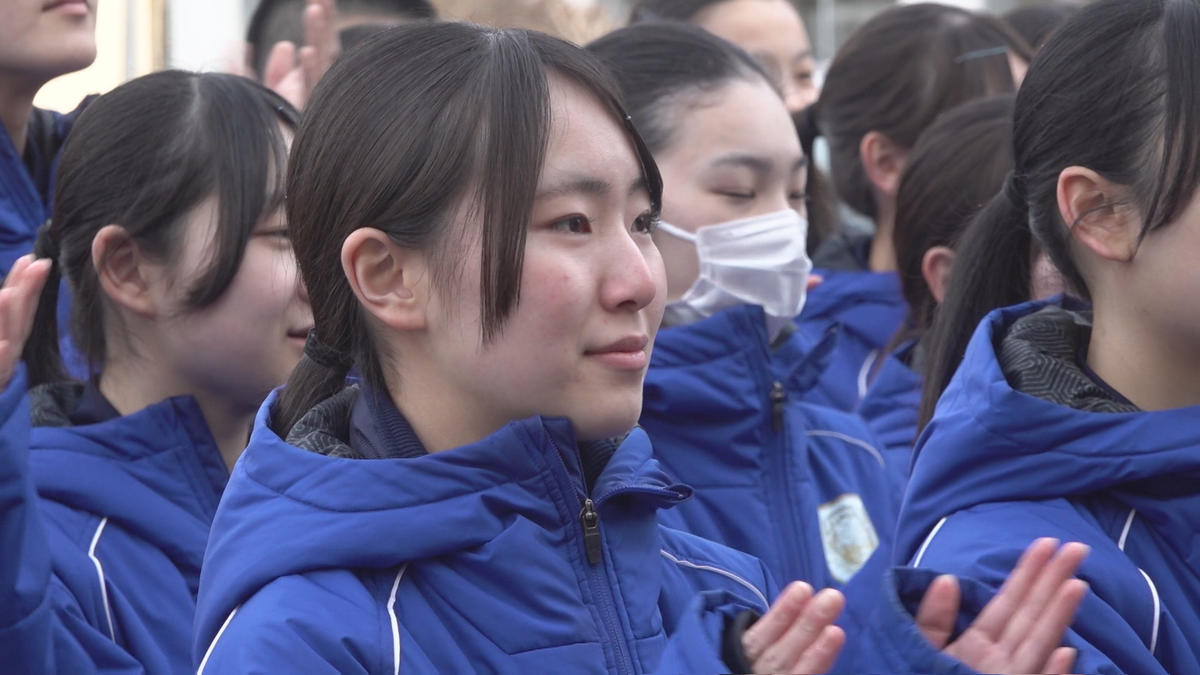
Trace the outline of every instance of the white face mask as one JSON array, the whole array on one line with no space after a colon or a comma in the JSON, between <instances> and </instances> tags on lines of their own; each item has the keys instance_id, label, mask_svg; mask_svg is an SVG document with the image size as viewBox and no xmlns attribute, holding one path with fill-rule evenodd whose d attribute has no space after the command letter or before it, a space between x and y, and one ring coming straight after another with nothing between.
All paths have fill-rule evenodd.
<instances>
[{"instance_id":1,"label":"white face mask","mask_svg":"<svg viewBox=\"0 0 1200 675\"><path fill-rule=\"evenodd\" d=\"M740 304L759 305L769 317L790 320L799 314L805 303L808 279L812 264L807 254L807 221L794 209L787 210L700 228L695 234L663 222L657 226L664 233L695 244L700 262L699 277L690 289L677 301L668 304L666 318L672 324L688 323L710 316L716 312Z\"/></svg>"}]
</instances>

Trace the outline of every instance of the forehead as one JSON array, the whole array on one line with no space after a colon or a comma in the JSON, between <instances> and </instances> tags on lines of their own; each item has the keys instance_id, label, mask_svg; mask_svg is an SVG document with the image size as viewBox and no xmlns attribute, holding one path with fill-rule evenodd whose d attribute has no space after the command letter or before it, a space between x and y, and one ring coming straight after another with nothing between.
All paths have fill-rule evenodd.
<instances>
[{"instance_id":1,"label":"forehead","mask_svg":"<svg viewBox=\"0 0 1200 675\"><path fill-rule=\"evenodd\" d=\"M749 154L789 167L803 156L794 124L778 94L767 83L738 80L712 92L707 92L689 101L681 101L673 122L676 136L668 153L683 152L692 161L703 164L709 157L733 152Z\"/></svg>"},{"instance_id":2,"label":"forehead","mask_svg":"<svg viewBox=\"0 0 1200 675\"><path fill-rule=\"evenodd\" d=\"M799 13L785 0L726 0L703 10L696 16L696 23L713 33L741 47L752 54L765 53L784 60L784 66L794 59L811 51L811 44Z\"/></svg>"},{"instance_id":3,"label":"forehead","mask_svg":"<svg viewBox=\"0 0 1200 675\"><path fill-rule=\"evenodd\" d=\"M548 78L551 108L551 124L542 182L568 174L608 181L624 185L639 178L642 173L641 165L624 125L596 96L576 82L552 73Z\"/></svg>"}]
</instances>

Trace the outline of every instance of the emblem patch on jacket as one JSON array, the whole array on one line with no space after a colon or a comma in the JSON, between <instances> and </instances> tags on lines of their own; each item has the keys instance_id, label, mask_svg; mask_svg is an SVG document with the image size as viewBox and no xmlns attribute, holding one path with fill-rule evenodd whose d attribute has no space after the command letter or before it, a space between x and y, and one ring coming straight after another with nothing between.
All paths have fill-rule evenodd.
<instances>
[{"instance_id":1,"label":"emblem patch on jacket","mask_svg":"<svg viewBox=\"0 0 1200 675\"><path fill-rule=\"evenodd\" d=\"M827 564L833 578L844 584L863 566L879 545L878 537L860 496L856 494L846 494L818 507L819 524Z\"/></svg>"}]
</instances>

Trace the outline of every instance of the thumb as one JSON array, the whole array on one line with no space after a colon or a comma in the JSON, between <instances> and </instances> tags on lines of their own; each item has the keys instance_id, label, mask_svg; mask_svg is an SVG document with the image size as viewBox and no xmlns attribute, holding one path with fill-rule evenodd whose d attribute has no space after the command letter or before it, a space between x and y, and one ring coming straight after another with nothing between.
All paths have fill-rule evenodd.
<instances>
[{"instance_id":1,"label":"thumb","mask_svg":"<svg viewBox=\"0 0 1200 675\"><path fill-rule=\"evenodd\" d=\"M929 642L938 650L945 648L953 634L960 604L960 589L956 577L944 574L933 581L922 600L916 619L918 627Z\"/></svg>"},{"instance_id":2,"label":"thumb","mask_svg":"<svg viewBox=\"0 0 1200 675\"><path fill-rule=\"evenodd\" d=\"M263 83L268 89L275 90L289 73L297 67L296 60L296 48L294 44L288 41L283 41L275 44L270 53L264 69Z\"/></svg>"}]
</instances>

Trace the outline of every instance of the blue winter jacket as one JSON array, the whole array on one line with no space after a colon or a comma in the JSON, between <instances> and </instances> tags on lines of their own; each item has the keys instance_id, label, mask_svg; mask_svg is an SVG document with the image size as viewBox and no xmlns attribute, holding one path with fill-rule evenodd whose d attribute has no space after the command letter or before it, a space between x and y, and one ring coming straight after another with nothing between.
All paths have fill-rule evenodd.
<instances>
[{"instance_id":1,"label":"blue winter jacket","mask_svg":"<svg viewBox=\"0 0 1200 675\"><path fill-rule=\"evenodd\" d=\"M1051 304L1031 303L990 313L977 330L959 370L940 402L936 415L920 441L897 535L897 561L971 578L996 589L1026 546L1039 536L1084 542L1093 548L1078 575L1092 585L1067 642L1081 653L1073 673L1200 674L1200 407L1144 413L1126 404L1127 412L1091 412L1097 400L1108 409L1123 407L1109 401L1075 363L1070 352L1085 345L1091 326ZM1024 391L1066 391L1076 401L1069 406ZM1021 346L1011 338L1018 328L1037 337ZM1043 355L1054 349L1068 353L1064 360ZM1021 390L1010 384L1010 374L1020 373Z\"/></svg>"},{"instance_id":2,"label":"blue winter jacket","mask_svg":"<svg viewBox=\"0 0 1200 675\"><path fill-rule=\"evenodd\" d=\"M835 330L814 346L795 333L770 346L762 308L739 305L696 323L659 330L645 385L641 424L654 443L655 455L670 474L696 489L695 498L661 515L664 523L759 557L778 581L804 580L818 588L842 588L878 547L889 548L900 500L899 485L862 420L851 414L804 402L818 380L837 336Z\"/></svg>"},{"instance_id":3,"label":"blue winter jacket","mask_svg":"<svg viewBox=\"0 0 1200 675\"><path fill-rule=\"evenodd\" d=\"M204 546L228 473L196 403L190 398L170 399L129 416L70 427L80 388L61 386L33 390L34 417L47 426L30 427L30 402L23 368L0 398L0 583L0 671L6 673L182 673L191 669L190 640Z\"/></svg>"},{"instance_id":4,"label":"blue winter jacket","mask_svg":"<svg viewBox=\"0 0 1200 675\"><path fill-rule=\"evenodd\" d=\"M657 513L686 499L692 491L662 473L643 432L635 429L615 450L589 491L569 421L535 418L511 423L478 443L415 458L346 459L347 436L359 433L349 410L357 405L358 387L351 387L313 408L284 441L269 428L275 397L263 404L250 445L235 468L213 528L202 579L195 645L195 660L202 673L302 672L307 673L550 673L728 672L720 657L726 619L747 609L762 612L775 592L760 561L659 524Z\"/></svg>"},{"instance_id":5,"label":"blue winter jacket","mask_svg":"<svg viewBox=\"0 0 1200 675\"><path fill-rule=\"evenodd\" d=\"M814 270L814 274L822 276L825 280L810 292L804 308L797 320L800 331L811 341L816 342L832 324L840 324L842 328L836 349L831 357L829 366L822 375L819 388L830 396L827 404L845 411L854 411L867 392L870 374L876 362L902 324L907 313L907 305L901 291L898 276L894 273Z\"/></svg>"},{"instance_id":6,"label":"blue winter jacket","mask_svg":"<svg viewBox=\"0 0 1200 675\"><path fill-rule=\"evenodd\" d=\"M74 111L66 115L35 108L31 118L25 154L31 159L30 164L18 153L9 135L0 130L0 279L6 276L17 259L33 251L38 229L50 218L60 150L77 118L95 97L89 97ZM87 370L81 356L63 331L62 348L64 362L71 373L81 378L86 376ZM67 326L70 312L70 298L65 281L60 286L58 310L60 326Z\"/></svg>"},{"instance_id":7,"label":"blue winter jacket","mask_svg":"<svg viewBox=\"0 0 1200 675\"><path fill-rule=\"evenodd\" d=\"M883 452L888 465L905 481L909 473L913 449L917 438L917 430L924 379L908 365L916 345L910 342L902 346L884 359L865 396L859 404L857 412L882 445Z\"/></svg>"}]
</instances>

